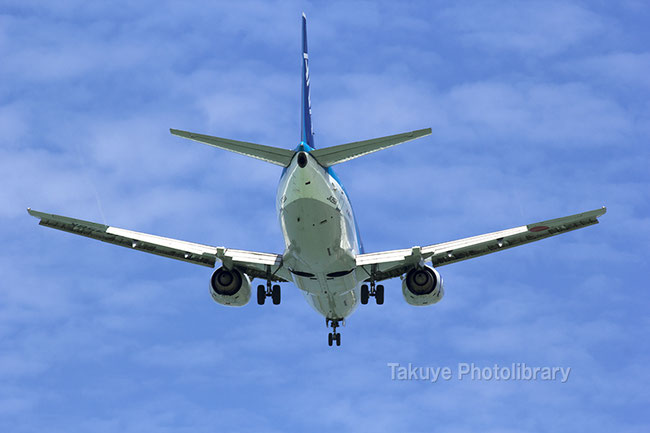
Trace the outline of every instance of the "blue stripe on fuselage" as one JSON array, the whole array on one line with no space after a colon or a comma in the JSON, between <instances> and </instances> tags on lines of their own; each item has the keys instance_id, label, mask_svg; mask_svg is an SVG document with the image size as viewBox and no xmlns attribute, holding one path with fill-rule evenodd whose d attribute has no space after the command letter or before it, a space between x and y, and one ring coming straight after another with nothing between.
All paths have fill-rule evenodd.
<instances>
[{"instance_id":1,"label":"blue stripe on fuselage","mask_svg":"<svg viewBox=\"0 0 650 433\"><path fill-rule=\"evenodd\" d=\"M359 230L359 226L354 211L349 195L341 181L333 170L331 166L327 168L327 173L335 179L341 187L349 202L355 226L356 235L357 239L357 243L360 253L362 254L365 252L361 238Z\"/></svg>"}]
</instances>

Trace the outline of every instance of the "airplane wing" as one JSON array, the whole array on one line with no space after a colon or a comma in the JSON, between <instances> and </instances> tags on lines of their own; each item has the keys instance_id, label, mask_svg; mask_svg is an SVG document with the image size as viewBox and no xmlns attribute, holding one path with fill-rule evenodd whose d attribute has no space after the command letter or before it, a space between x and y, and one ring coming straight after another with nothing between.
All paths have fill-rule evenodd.
<instances>
[{"instance_id":1,"label":"airplane wing","mask_svg":"<svg viewBox=\"0 0 650 433\"><path fill-rule=\"evenodd\" d=\"M358 275L367 275L369 279L380 281L402 275L418 264L424 262L431 262L434 267L450 264L536 241L598 223L598 218L606 212L606 207L578 214L522 226L458 240L421 247L417 246L411 248L358 255L356 261Z\"/></svg>"},{"instance_id":2,"label":"airplane wing","mask_svg":"<svg viewBox=\"0 0 650 433\"><path fill-rule=\"evenodd\" d=\"M214 267L218 260L228 267L233 266L243 271L251 277L266 278L282 282L291 280L287 272L282 266L282 255L211 246L148 234L81 220L37 211L28 208L28 213L40 220L39 224L48 227L84 236L105 242L149 253L209 267Z\"/></svg>"}]
</instances>

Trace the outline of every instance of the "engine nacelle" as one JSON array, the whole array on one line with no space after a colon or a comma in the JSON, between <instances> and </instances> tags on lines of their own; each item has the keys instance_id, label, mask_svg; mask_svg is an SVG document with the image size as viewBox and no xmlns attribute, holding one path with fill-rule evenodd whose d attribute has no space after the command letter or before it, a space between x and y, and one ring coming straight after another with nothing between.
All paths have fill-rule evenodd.
<instances>
[{"instance_id":1,"label":"engine nacelle","mask_svg":"<svg viewBox=\"0 0 650 433\"><path fill-rule=\"evenodd\" d=\"M443 281L437 270L429 266L421 268L416 268L409 271L403 279L402 288L403 295L408 304L416 306L422 306L435 304L441 300L444 294Z\"/></svg>"},{"instance_id":2,"label":"engine nacelle","mask_svg":"<svg viewBox=\"0 0 650 433\"><path fill-rule=\"evenodd\" d=\"M247 274L241 272L236 269L228 270L223 267L221 267L212 274L210 281L210 292L213 299L217 302L223 305L234 306L242 306L248 303L251 297L251 281Z\"/></svg>"}]
</instances>

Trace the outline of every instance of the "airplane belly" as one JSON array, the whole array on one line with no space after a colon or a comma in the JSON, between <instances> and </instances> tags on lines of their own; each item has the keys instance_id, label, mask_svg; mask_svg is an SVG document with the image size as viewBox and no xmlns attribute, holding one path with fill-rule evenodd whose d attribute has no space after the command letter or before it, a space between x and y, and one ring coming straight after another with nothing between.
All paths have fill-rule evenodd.
<instances>
[{"instance_id":1,"label":"airplane belly","mask_svg":"<svg viewBox=\"0 0 650 433\"><path fill-rule=\"evenodd\" d=\"M329 273L349 270L355 267L354 257L349 239L349 228L339 209L312 198L302 198L291 202L283 208L282 213L286 235L290 241L289 246L290 255L287 259L288 265L300 271L314 273L324 272Z\"/></svg>"},{"instance_id":2,"label":"airplane belly","mask_svg":"<svg viewBox=\"0 0 650 433\"><path fill-rule=\"evenodd\" d=\"M359 301L359 294L357 289L337 294L329 294L325 295L303 291L303 294L307 302L318 312L327 318L334 319L343 319L350 315L357 308Z\"/></svg>"}]
</instances>

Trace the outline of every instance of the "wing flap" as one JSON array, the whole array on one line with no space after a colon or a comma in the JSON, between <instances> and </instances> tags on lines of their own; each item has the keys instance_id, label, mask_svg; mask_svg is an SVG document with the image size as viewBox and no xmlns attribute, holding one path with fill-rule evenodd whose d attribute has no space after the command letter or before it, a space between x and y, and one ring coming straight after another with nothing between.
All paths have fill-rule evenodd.
<instances>
[{"instance_id":1,"label":"wing flap","mask_svg":"<svg viewBox=\"0 0 650 433\"><path fill-rule=\"evenodd\" d=\"M258 144L228 139L174 129L170 129L171 134L222 149L258 159L285 167L289 165L295 152L291 150Z\"/></svg>"},{"instance_id":2,"label":"wing flap","mask_svg":"<svg viewBox=\"0 0 650 433\"><path fill-rule=\"evenodd\" d=\"M312 150L311 154L322 166L327 167L384 149L428 135L432 132L431 128L418 130L384 137L356 142L348 143L330 147Z\"/></svg>"},{"instance_id":3,"label":"wing flap","mask_svg":"<svg viewBox=\"0 0 650 433\"><path fill-rule=\"evenodd\" d=\"M227 249L227 255L236 263L254 263L264 265L269 265L274 266L282 264L282 256L276 254L256 252L231 249Z\"/></svg>"}]
</instances>

